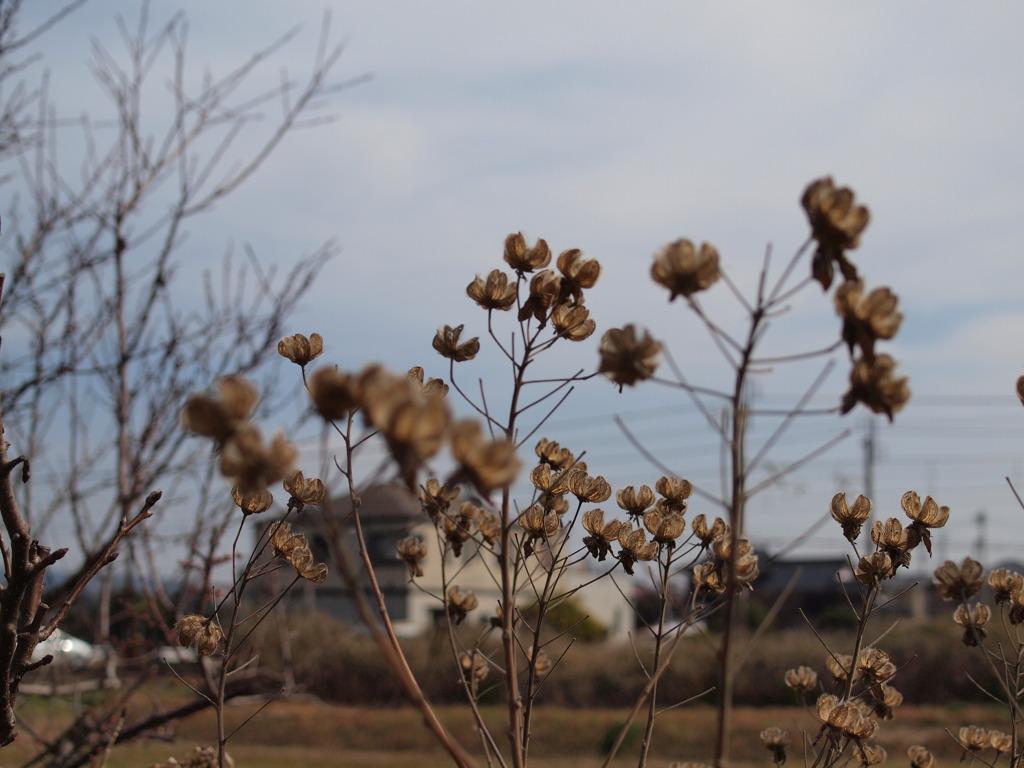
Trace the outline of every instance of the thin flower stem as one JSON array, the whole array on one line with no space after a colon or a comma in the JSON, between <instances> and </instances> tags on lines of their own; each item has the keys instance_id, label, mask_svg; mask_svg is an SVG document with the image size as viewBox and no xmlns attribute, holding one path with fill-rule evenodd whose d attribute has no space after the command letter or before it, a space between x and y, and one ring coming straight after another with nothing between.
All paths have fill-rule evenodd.
<instances>
[{"instance_id":1,"label":"thin flower stem","mask_svg":"<svg viewBox=\"0 0 1024 768\"><path fill-rule=\"evenodd\" d=\"M770 366L820 357L831 354L843 346L842 339L837 341L825 347L801 353L791 353L783 355L756 358L752 363L757 366Z\"/></svg>"},{"instance_id":2,"label":"thin flower stem","mask_svg":"<svg viewBox=\"0 0 1024 768\"><path fill-rule=\"evenodd\" d=\"M793 290L797 290L812 279L808 277L798 282L797 288L784 293L783 288L792 272L813 242L813 237L809 236L807 240L801 245L790 259L777 281L770 295L768 300L770 304L776 304L784 300L791 294Z\"/></svg>"},{"instance_id":3,"label":"thin flower stem","mask_svg":"<svg viewBox=\"0 0 1024 768\"><path fill-rule=\"evenodd\" d=\"M795 417L818 391L833 368L833 364L829 361L818 374L804 393L799 399L794 407L778 425L764 442L760 450L750 460L747 466L747 472L753 471L784 434L792 423Z\"/></svg>"},{"instance_id":4,"label":"thin flower stem","mask_svg":"<svg viewBox=\"0 0 1024 768\"><path fill-rule=\"evenodd\" d=\"M638 451L645 459L666 476L676 476L676 472L651 453L633 433L624 422L619 415L615 415L613 419L626 438ZM697 486L693 486L693 494L725 509L727 508L724 502L720 499L704 491Z\"/></svg>"},{"instance_id":5,"label":"thin flower stem","mask_svg":"<svg viewBox=\"0 0 1024 768\"><path fill-rule=\"evenodd\" d=\"M659 666L661 661L662 647L665 636L665 626L669 600L669 573L671 565L671 551L664 547L665 551L659 562L659 613L657 626L654 636L653 665L656 670ZM653 736L654 726L658 711L657 706L657 687L658 679L653 679L651 683L646 724L638 761L638 768L645 768Z\"/></svg>"}]
</instances>

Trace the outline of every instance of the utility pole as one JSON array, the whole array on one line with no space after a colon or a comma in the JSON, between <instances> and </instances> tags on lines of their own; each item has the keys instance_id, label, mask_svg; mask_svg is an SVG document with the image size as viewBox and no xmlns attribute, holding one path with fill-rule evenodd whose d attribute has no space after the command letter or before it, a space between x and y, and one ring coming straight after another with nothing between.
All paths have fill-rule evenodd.
<instances>
[{"instance_id":1,"label":"utility pole","mask_svg":"<svg viewBox=\"0 0 1024 768\"><path fill-rule=\"evenodd\" d=\"M872 503L872 512L867 521L865 527L868 540L866 546L870 552L870 534L873 521L875 500L874 495L874 470L877 453L876 448L876 421L874 417L868 417L865 426L865 436L863 440L863 480L864 494Z\"/></svg>"},{"instance_id":2,"label":"utility pole","mask_svg":"<svg viewBox=\"0 0 1024 768\"><path fill-rule=\"evenodd\" d=\"M987 548L987 533L986 529L987 523L987 514L984 509L979 509L976 513L975 517L976 529L976 537L973 549L976 560L983 564L986 562Z\"/></svg>"}]
</instances>

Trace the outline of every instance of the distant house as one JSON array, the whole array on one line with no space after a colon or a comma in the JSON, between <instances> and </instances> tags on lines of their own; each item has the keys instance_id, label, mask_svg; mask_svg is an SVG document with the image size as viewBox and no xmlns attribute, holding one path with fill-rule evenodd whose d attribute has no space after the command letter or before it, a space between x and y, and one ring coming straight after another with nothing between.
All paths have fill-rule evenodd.
<instances>
[{"instance_id":1,"label":"distant house","mask_svg":"<svg viewBox=\"0 0 1024 768\"><path fill-rule=\"evenodd\" d=\"M434 525L423 512L419 500L403 488L395 486L372 487L361 494L360 516L367 548L390 616L398 633L405 636L417 635L433 629L444 618L444 605L440 598L445 576L464 593L473 591L480 606L470 614L469 621L483 623L495 616L500 599L500 584L495 582L496 572L492 558L474 557L477 545L471 540L466 542L461 557L456 558L450 553L442 560ZM622 576L620 571L616 576L618 587L609 579L600 579L589 584L573 597L583 610L607 629L609 640L625 640L635 624L634 614L619 588L630 594L637 577ZM296 584L291 603L328 614L355 625L361 623L358 614L336 568L331 568L326 582L320 585L305 581ZM317 560L330 561L319 512L308 510L292 520L293 529L306 535ZM397 557L396 544L406 536L418 536L427 546L427 555L422 564L424 575L411 582L408 566ZM567 589L589 582L600 572L581 564L568 569L561 584ZM360 566L354 533L349 531L347 542L352 563ZM348 510L347 498L338 502L338 510ZM366 595L370 597L369 584L365 581Z\"/></svg>"},{"instance_id":2,"label":"distant house","mask_svg":"<svg viewBox=\"0 0 1024 768\"><path fill-rule=\"evenodd\" d=\"M785 609L779 613L778 623L791 625L802 621L800 611L810 618L821 616L834 607L847 605L842 591L844 585L855 591L853 571L846 557L826 557L822 558L788 559L774 559L766 558L761 561L761 572L754 586L754 596L767 607L771 607L779 598L785 595Z\"/></svg>"}]
</instances>

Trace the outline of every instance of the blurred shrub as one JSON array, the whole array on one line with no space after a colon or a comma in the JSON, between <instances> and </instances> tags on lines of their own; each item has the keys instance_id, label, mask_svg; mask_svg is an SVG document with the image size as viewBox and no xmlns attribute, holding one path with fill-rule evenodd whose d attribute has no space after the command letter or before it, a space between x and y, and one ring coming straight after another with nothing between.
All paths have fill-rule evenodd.
<instances>
[{"instance_id":1,"label":"blurred shrub","mask_svg":"<svg viewBox=\"0 0 1024 768\"><path fill-rule=\"evenodd\" d=\"M299 689L336 703L400 706L407 702L369 637L319 613L288 616L294 672ZM991 682L981 654L960 644L960 631L951 620L936 619L925 622L901 621L878 645L888 651L900 669L894 681L909 705L985 701L985 697L968 679ZM539 703L578 708L629 707L646 680L633 657L648 661L651 651L642 635L637 637L632 648L600 643L576 643L561 660L539 694ZM782 681L786 670L802 665L811 666L828 685L825 642L838 653L847 652L848 633L823 632L821 641L808 630L790 629L764 634L747 650L742 649L749 636L741 638L738 648L745 658L736 682L736 704L748 706L796 705L797 699ZM659 684L659 698L667 706L693 697L716 686L717 668L715 636L695 634L683 638L671 664ZM447 638L438 636L406 639L402 641L427 697L438 703L461 703L463 699L455 667L448 660ZM282 669L278 627L271 619L263 626L258 640L261 663L275 669ZM484 703L497 703L500 693L493 674L482 687ZM710 705L715 699L713 691L696 701ZM936 669L951 671L937 676Z\"/></svg>"}]
</instances>

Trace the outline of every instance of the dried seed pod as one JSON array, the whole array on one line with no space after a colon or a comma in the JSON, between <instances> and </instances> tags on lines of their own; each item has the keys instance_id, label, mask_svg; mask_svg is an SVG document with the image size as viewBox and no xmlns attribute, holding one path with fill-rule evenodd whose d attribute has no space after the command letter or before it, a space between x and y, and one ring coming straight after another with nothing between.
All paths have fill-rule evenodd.
<instances>
[{"instance_id":1,"label":"dried seed pod","mask_svg":"<svg viewBox=\"0 0 1024 768\"><path fill-rule=\"evenodd\" d=\"M550 262L552 254L545 240L539 238L533 247L528 248L522 233L515 233L507 236L505 241L504 260L512 269L521 274L531 272L546 267Z\"/></svg>"},{"instance_id":2,"label":"dried seed pod","mask_svg":"<svg viewBox=\"0 0 1024 768\"><path fill-rule=\"evenodd\" d=\"M990 734L988 730L977 726L964 726L959 729L959 741L962 747L971 752L975 752L986 748L990 746Z\"/></svg>"},{"instance_id":3,"label":"dried seed pod","mask_svg":"<svg viewBox=\"0 0 1024 768\"><path fill-rule=\"evenodd\" d=\"M657 283L670 290L669 302L678 296L689 297L696 293L707 289L720 279L719 255L716 249L708 243L702 243L699 252L690 240L681 239L667 245L655 255L650 277Z\"/></svg>"},{"instance_id":4,"label":"dried seed pod","mask_svg":"<svg viewBox=\"0 0 1024 768\"><path fill-rule=\"evenodd\" d=\"M273 497L269 490L265 490L247 493L242 493L237 486L233 486L231 492L232 498L235 503L246 515L261 513L269 509L273 502Z\"/></svg>"},{"instance_id":5,"label":"dried seed pod","mask_svg":"<svg viewBox=\"0 0 1024 768\"><path fill-rule=\"evenodd\" d=\"M661 345L653 339L646 330L640 331L633 325L626 325L623 329L612 328L605 332L600 343L600 361L599 371L621 388L625 386L632 386L653 376L660 361Z\"/></svg>"},{"instance_id":6,"label":"dried seed pod","mask_svg":"<svg viewBox=\"0 0 1024 768\"><path fill-rule=\"evenodd\" d=\"M980 563L966 556L959 566L952 561L946 561L934 571L933 582L942 597L948 600L966 600L979 592L983 585L983 569Z\"/></svg>"},{"instance_id":7,"label":"dried seed pod","mask_svg":"<svg viewBox=\"0 0 1024 768\"><path fill-rule=\"evenodd\" d=\"M469 612L478 607L478 600L473 592L468 592L463 594L457 586L453 586L448 589L446 595L447 613L454 624L459 624L465 619Z\"/></svg>"},{"instance_id":8,"label":"dried seed pod","mask_svg":"<svg viewBox=\"0 0 1024 768\"><path fill-rule=\"evenodd\" d=\"M514 282L510 283L507 275L500 270L495 269L490 272L485 280L478 275L467 287L467 295L481 307L488 310L497 310L504 311L510 309L516 302L518 295L518 284Z\"/></svg>"},{"instance_id":9,"label":"dried seed pod","mask_svg":"<svg viewBox=\"0 0 1024 768\"><path fill-rule=\"evenodd\" d=\"M423 576L424 572L422 566L422 561L427 557L427 549L423 541L417 537L407 537L399 540L396 547L398 558L407 564L410 574L410 578L418 578Z\"/></svg>"},{"instance_id":10,"label":"dried seed pod","mask_svg":"<svg viewBox=\"0 0 1024 768\"><path fill-rule=\"evenodd\" d=\"M321 506L326 498L326 489L322 480L315 478L306 479L303 473L299 470L295 470L289 477L284 480L283 487L291 495L292 499L299 502L303 505Z\"/></svg>"},{"instance_id":11,"label":"dried seed pod","mask_svg":"<svg viewBox=\"0 0 1024 768\"><path fill-rule=\"evenodd\" d=\"M215 652L223 633L219 626L211 619L196 615L186 615L176 623L177 640L180 646L185 647L194 646L199 655L208 656Z\"/></svg>"},{"instance_id":12,"label":"dried seed pod","mask_svg":"<svg viewBox=\"0 0 1024 768\"><path fill-rule=\"evenodd\" d=\"M299 334L282 338L278 343L277 348L279 354L300 366L305 367L310 362L322 354L323 348L323 340L319 333L313 333L309 337Z\"/></svg>"},{"instance_id":13,"label":"dried seed pod","mask_svg":"<svg viewBox=\"0 0 1024 768\"><path fill-rule=\"evenodd\" d=\"M832 518L841 524L844 535L849 541L853 542L859 537L863 524L870 518L872 508L871 501L863 495L858 496L852 507L848 507L845 494L839 493L833 497L831 504L831 512Z\"/></svg>"},{"instance_id":14,"label":"dried seed pod","mask_svg":"<svg viewBox=\"0 0 1024 768\"><path fill-rule=\"evenodd\" d=\"M1024 576L1016 572L1013 572L1008 569L996 569L989 574L988 582L995 595L995 603L1001 604L1011 600L1013 594L1021 592L1024 588Z\"/></svg>"},{"instance_id":15,"label":"dried seed pod","mask_svg":"<svg viewBox=\"0 0 1024 768\"><path fill-rule=\"evenodd\" d=\"M922 745L914 745L907 749L907 754L910 759L912 768L937 768L937 762L933 755Z\"/></svg>"},{"instance_id":16,"label":"dried seed pod","mask_svg":"<svg viewBox=\"0 0 1024 768\"><path fill-rule=\"evenodd\" d=\"M468 419L457 422L453 427L451 437L451 454L459 465L458 475L472 483L479 493L485 497L493 491L510 485L518 473L521 463L517 456L514 442L504 438L492 440L485 438L481 424L477 420Z\"/></svg>"},{"instance_id":17,"label":"dried seed pod","mask_svg":"<svg viewBox=\"0 0 1024 768\"><path fill-rule=\"evenodd\" d=\"M800 666L786 671L784 675L784 681L787 686L799 693L806 693L814 689L817 685L817 674L810 666Z\"/></svg>"},{"instance_id":18,"label":"dried seed pod","mask_svg":"<svg viewBox=\"0 0 1024 768\"><path fill-rule=\"evenodd\" d=\"M840 411L845 414L853 409L859 401L875 413L885 413L891 423L894 414L903 408L910 398L910 391L907 378L895 376L896 361L886 353L869 358L859 358L851 368L849 389L843 397Z\"/></svg>"},{"instance_id":19,"label":"dried seed pod","mask_svg":"<svg viewBox=\"0 0 1024 768\"><path fill-rule=\"evenodd\" d=\"M479 351L480 346L478 337L474 337L460 344L460 339L464 324L453 327L445 325L438 330L433 341L433 348L441 355L455 362L461 362L473 359Z\"/></svg>"},{"instance_id":20,"label":"dried seed pod","mask_svg":"<svg viewBox=\"0 0 1024 768\"><path fill-rule=\"evenodd\" d=\"M309 378L309 394L315 410L327 421L345 419L358 405L353 388L352 377L333 367L317 369Z\"/></svg>"}]
</instances>

